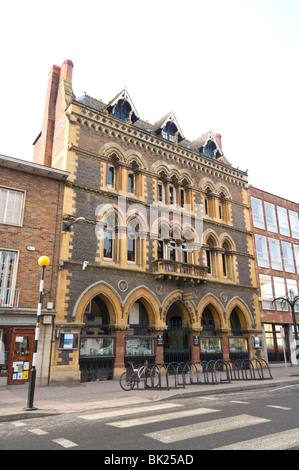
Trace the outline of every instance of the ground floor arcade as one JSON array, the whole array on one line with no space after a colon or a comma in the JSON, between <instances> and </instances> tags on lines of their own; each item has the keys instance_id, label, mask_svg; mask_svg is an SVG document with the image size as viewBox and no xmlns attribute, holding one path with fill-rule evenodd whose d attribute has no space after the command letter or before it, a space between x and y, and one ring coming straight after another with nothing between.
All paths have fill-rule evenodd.
<instances>
[{"instance_id":1,"label":"ground floor arcade","mask_svg":"<svg viewBox=\"0 0 299 470\"><path fill-rule=\"evenodd\" d=\"M124 370L128 362L143 363L145 359L152 363L174 362L192 362L213 359L242 359L263 356L262 330L241 296L234 296L230 300L223 302L211 293L195 300L191 293L187 294L178 289L173 291L162 300L151 290L143 285L122 296L104 280L90 286L80 294L73 309L71 321L63 322L57 318L54 330L54 339L52 345L52 360L50 372L50 384L69 381L79 381L98 380L118 377Z\"/></svg>"}]
</instances>

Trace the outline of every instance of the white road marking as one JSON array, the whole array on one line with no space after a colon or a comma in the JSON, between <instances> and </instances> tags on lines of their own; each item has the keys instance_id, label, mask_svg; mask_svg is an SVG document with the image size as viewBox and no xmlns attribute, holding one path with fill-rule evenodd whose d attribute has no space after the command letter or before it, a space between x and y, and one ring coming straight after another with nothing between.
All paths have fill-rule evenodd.
<instances>
[{"instance_id":1,"label":"white road marking","mask_svg":"<svg viewBox=\"0 0 299 470\"><path fill-rule=\"evenodd\" d=\"M240 442L225 446L220 447L212 450L284 450L289 449L293 447L299 446L299 428L289 430L285 431L271 434L257 438L245 441Z\"/></svg>"},{"instance_id":2,"label":"white road marking","mask_svg":"<svg viewBox=\"0 0 299 470\"><path fill-rule=\"evenodd\" d=\"M249 404L250 402L239 401L235 400L231 400L230 402L232 403L243 404Z\"/></svg>"},{"instance_id":3,"label":"white road marking","mask_svg":"<svg viewBox=\"0 0 299 470\"><path fill-rule=\"evenodd\" d=\"M44 430L39 428L34 428L36 429L29 429L28 431L34 434L39 435L44 435L48 434L48 432Z\"/></svg>"},{"instance_id":4,"label":"white road marking","mask_svg":"<svg viewBox=\"0 0 299 470\"><path fill-rule=\"evenodd\" d=\"M69 440L63 438L59 438L57 439L53 439L52 441L60 445L65 448L77 447L79 445Z\"/></svg>"},{"instance_id":5,"label":"white road marking","mask_svg":"<svg viewBox=\"0 0 299 470\"><path fill-rule=\"evenodd\" d=\"M169 413L159 414L161 415L148 416L109 423L105 423L108 425L120 428L126 428L136 426L163 421L167 421L187 417L200 415L215 412L219 412L220 410L211 409L203 408L197 408L199 409L186 410Z\"/></svg>"},{"instance_id":6,"label":"white road marking","mask_svg":"<svg viewBox=\"0 0 299 470\"><path fill-rule=\"evenodd\" d=\"M281 406L275 405L265 405L268 407L278 409L287 410L291 410L291 408Z\"/></svg>"},{"instance_id":7,"label":"white road marking","mask_svg":"<svg viewBox=\"0 0 299 470\"><path fill-rule=\"evenodd\" d=\"M194 438L231 430L260 424L272 421L270 420L244 414L237 416L215 420L179 427L169 429L165 429L161 431L144 434L146 436L164 443L171 443Z\"/></svg>"},{"instance_id":8,"label":"white road marking","mask_svg":"<svg viewBox=\"0 0 299 470\"><path fill-rule=\"evenodd\" d=\"M147 412L158 411L163 409L167 409L184 406L182 405L178 405L170 403L161 404L149 406L145 406L132 409L133 408L127 409L123 409L108 411L102 411L98 413L95 413L87 415L82 415L78 417L86 420L92 420L109 418L113 417L139 413L143 412Z\"/></svg>"}]
</instances>

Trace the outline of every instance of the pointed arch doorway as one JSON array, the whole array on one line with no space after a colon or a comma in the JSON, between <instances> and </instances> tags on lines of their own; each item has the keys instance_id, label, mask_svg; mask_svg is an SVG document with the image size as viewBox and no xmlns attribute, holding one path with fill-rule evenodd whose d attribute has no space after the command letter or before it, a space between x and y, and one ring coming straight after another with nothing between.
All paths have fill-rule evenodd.
<instances>
[{"instance_id":1,"label":"pointed arch doorway","mask_svg":"<svg viewBox=\"0 0 299 470\"><path fill-rule=\"evenodd\" d=\"M190 337L188 324L187 326L181 307L179 303L175 302L169 308L166 319L167 329L164 333L164 363L179 362L190 362L191 358Z\"/></svg>"}]
</instances>

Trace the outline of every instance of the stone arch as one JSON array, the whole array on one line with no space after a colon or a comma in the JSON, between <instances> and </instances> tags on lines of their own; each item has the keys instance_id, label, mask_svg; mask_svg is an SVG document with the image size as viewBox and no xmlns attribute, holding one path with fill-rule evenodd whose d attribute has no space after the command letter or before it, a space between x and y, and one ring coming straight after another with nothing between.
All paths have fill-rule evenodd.
<instances>
[{"instance_id":1,"label":"stone arch","mask_svg":"<svg viewBox=\"0 0 299 470\"><path fill-rule=\"evenodd\" d=\"M226 242L228 246L230 251L236 251L236 246L234 241L230 235L228 233L224 232L219 237L219 244L222 248Z\"/></svg>"},{"instance_id":2,"label":"stone arch","mask_svg":"<svg viewBox=\"0 0 299 470\"><path fill-rule=\"evenodd\" d=\"M218 196L218 198L221 194L222 193L225 197L226 198L231 200L232 198L231 194L227 187L221 183L217 183L215 187L215 191Z\"/></svg>"},{"instance_id":3,"label":"stone arch","mask_svg":"<svg viewBox=\"0 0 299 470\"><path fill-rule=\"evenodd\" d=\"M202 243L207 246L209 238L210 240L211 238L213 242L213 246L218 247L220 247L219 239L217 233L212 229L208 229L204 231L202 235Z\"/></svg>"},{"instance_id":4,"label":"stone arch","mask_svg":"<svg viewBox=\"0 0 299 470\"><path fill-rule=\"evenodd\" d=\"M229 302L226 309L227 322L229 322L229 319L231 314L234 309L237 311L241 325L241 328L245 330L254 328L255 324L254 319L251 312L249 308L243 300L239 297L233 297Z\"/></svg>"},{"instance_id":5,"label":"stone arch","mask_svg":"<svg viewBox=\"0 0 299 470\"><path fill-rule=\"evenodd\" d=\"M80 295L77 301L73 310L72 316L75 321L81 323L83 323L84 313L88 304L94 297L99 296L105 303L108 309L111 324L117 324L122 322L121 316L122 308L122 304L121 299L115 289L114 289L105 282L101 281L93 284L86 288Z\"/></svg>"},{"instance_id":6,"label":"stone arch","mask_svg":"<svg viewBox=\"0 0 299 470\"><path fill-rule=\"evenodd\" d=\"M155 326L159 324L159 317L160 303L156 296L154 295L152 291L145 286L140 286L131 291L125 299L124 302L124 321L128 322L129 313L133 304L138 300L142 302L146 309L148 316L149 322L149 326Z\"/></svg>"},{"instance_id":7,"label":"stone arch","mask_svg":"<svg viewBox=\"0 0 299 470\"><path fill-rule=\"evenodd\" d=\"M130 150L129 150L125 152L125 156L127 164L131 165L134 161L136 162L140 169L148 169L148 166L146 161L142 155L138 152Z\"/></svg>"},{"instance_id":8,"label":"stone arch","mask_svg":"<svg viewBox=\"0 0 299 470\"><path fill-rule=\"evenodd\" d=\"M114 156L121 162L125 162L125 152L121 145L118 144L113 142L109 142L102 146L99 151L103 155L108 158L112 158Z\"/></svg>"},{"instance_id":9,"label":"stone arch","mask_svg":"<svg viewBox=\"0 0 299 470\"><path fill-rule=\"evenodd\" d=\"M225 321L224 314L224 309L222 303L212 294L207 294L200 302L198 305L197 310L199 322L201 325L201 320L202 314L205 308L209 307L213 316L215 325L215 329L220 329L224 328Z\"/></svg>"},{"instance_id":10,"label":"stone arch","mask_svg":"<svg viewBox=\"0 0 299 470\"><path fill-rule=\"evenodd\" d=\"M162 307L161 316L164 326L166 325L167 314L170 308L173 304L177 303L180 309L182 315L184 319L186 326L191 327L195 324L196 320L196 312L195 307L192 301L184 301L182 293L179 290L170 294L164 301Z\"/></svg>"},{"instance_id":11,"label":"stone arch","mask_svg":"<svg viewBox=\"0 0 299 470\"><path fill-rule=\"evenodd\" d=\"M203 178L203 180L201 182L201 188L205 193L208 189L212 194L214 194L216 193L216 189L214 183L211 179L206 177L207 178Z\"/></svg>"}]
</instances>

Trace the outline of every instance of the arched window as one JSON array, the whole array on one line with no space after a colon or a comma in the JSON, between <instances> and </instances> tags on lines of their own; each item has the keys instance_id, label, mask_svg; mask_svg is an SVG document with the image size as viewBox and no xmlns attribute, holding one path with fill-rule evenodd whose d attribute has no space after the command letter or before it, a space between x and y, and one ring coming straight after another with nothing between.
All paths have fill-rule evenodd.
<instances>
[{"instance_id":1,"label":"arched window","mask_svg":"<svg viewBox=\"0 0 299 470\"><path fill-rule=\"evenodd\" d=\"M242 336L241 325L241 323L237 312L236 309L233 309L231 313L229 323L230 321L231 334L234 336Z\"/></svg>"},{"instance_id":2,"label":"arched window","mask_svg":"<svg viewBox=\"0 0 299 470\"><path fill-rule=\"evenodd\" d=\"M129 316L129 320L130 329L126 333L126 335L139 335L146 336L150 334L148 327L149 323L148 315L145 307L141 301L137 300L132 306L130 310Z\"/></svg>"},{"instance_id":3,"label":"arched window","mask_svg":"<svg viewBox=\"0 0 299 470\"><path fill-rule=\"evenodd\" d=\"M215 328L215 324L212 312L211 313L210 309L206 306L202 314L201 323L202 328L201 335L204 336L214 336L216 335Z\"/></svg>"},{"instance_id":4,"label":"arched window","mask_svg":"<svg viewBox=\"0 0 299 470\"><path fill-rule=\"evenodd\" d=\"M175 124L171 122L167 122L166 126L163 128L161 133L162 137L173 142L174 141L174 137L178 130Z\"/></svg>"},{"instance_id":5,"label":"arched window","mask_svg":"<svg viewBox=\"0 0 299 470\"><path fill-rule=\"evenodd\" d=\"M207 241L206 254L206 263L208 270L208 274L213 275L211 276L217 277L218 273L217 258L216 243L214 239L214 237L210 236L209 237Z\"/></svg>"},{"instance_id":6,"label":"arched window","mask_svg":"<svg viewBox=\"0 0 299 470\"><path fill-rule=\"evenodd\" d=\"M216 146L214 142L213 141L209 141L206 146L205 146L203 150L203 154L208 157L213 159L215 155Z\"/></svg>"},{"instance_id":7,"label":"arched window","mask_svg":"<svg viewBox=\"0 0 299 470\"><path fill-rule=\"evenodd\" d=\"M116 105L114 109L113 114L115 117L120 119L126 122L128 121L131 110L131 106L130 105L127 101L123 100L119 100Z\"/></svg>"},{"instance_id":8,"label":"arched window","mask_svg":"<svg viewBox=\"0 0 299 470\"><path fill-rule=\"evenodd\" d=\"M96 295L89 303L85 311L83 321L85 325L82 331L82 335L94 336L106 334L110 334L109 326L110 322L110 318L108 309L103 299Z\"/></svg>"},{"instance_id":9,"label":"arched window","mask_svg":"<svg viewBox=\"0 0 299 470\"><path fill-rule=\"evenodd\" d=\"M127 231L127 261L141 266L142 260L142 247L143 237L141 233L141 225L139 220L135 217L135 218L131 219L128 224Z\"/></svg>"},{"instance_id":10,"label":"arched window","mask_svg":"<svg viewBox=\"0 0 299 470\"><path fill-rule=\"evenodd\" d=\"M117 226L118 224L117 213L113 210L105 213L101 221L102 231L103 232L99 232L102 240L102 254L103 260L112 260L117 261L118 245Z\"/></svg>"},{"instance_id":11,"label":"arched window","mask_svg":"<svg viewBox=\"0 0 299 470\"><path fill-rule=\"evenodd\" d=\"M222 261L223 277L229 280L233 280L234 276L233 263L233 259L232 248L231 244L227 241L225 241L222 246Z\"/></svg>"}]
</instances>

